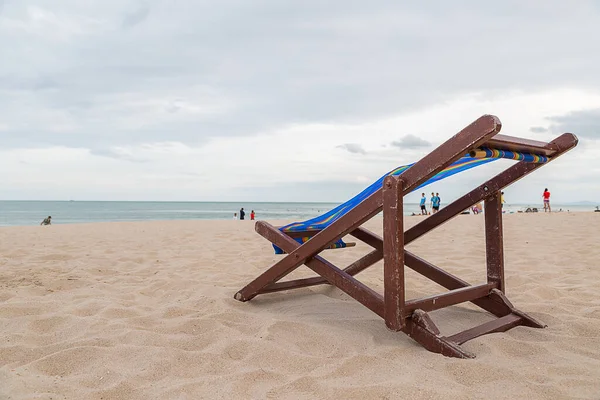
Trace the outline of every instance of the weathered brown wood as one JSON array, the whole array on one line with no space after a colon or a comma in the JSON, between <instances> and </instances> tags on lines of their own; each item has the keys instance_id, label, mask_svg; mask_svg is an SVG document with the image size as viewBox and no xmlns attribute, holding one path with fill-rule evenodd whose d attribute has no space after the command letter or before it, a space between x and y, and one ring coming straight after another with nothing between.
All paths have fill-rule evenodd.
<instances>
[{"instance_id":1,"label":"weathered brown wood","mask_svg":"<svg viewBox=\"0 0 600 400\"><path fill-rule=\"evenodd\" d=\"M355 275L359 273L368 268L382 259L383 257L382 251L377 250L373 250L373 251L367 254L346 268L346 272L352 275Z\"/></svg>"},{"instance_id":2,"label":"weathered brown wood","mask_svg":"<svg viewBox=\"0 0 600 400\"><path fill-rule=\"evenodd\" d=\"M403 181L397 176L389 176L384 179L383 186L383 224L384 240L383 245L384 267L384 307L386 327L397 332L404 327L404 305L405 301L404 278L404 245L403 240L404 236L403 219Z\"/></svg>"},{"instance_id":3,"label":"weathered brown wood","mask_svg":"<svg viewBox=\"0 0 600 400\"><path fill-rule=\"evenodd\" d=\"M407 335L420 344L426 349L432 352L441 354L448 357L462 358L466 359L475 357L473 354L463 349L458 345L439 335L439 330L427 313L421 310L415 310L410 319L406 320L406 324L403 330Z\"/></svg>"},{"instance_id":4,"label":"weathered brown wood","mask_svg":"<svg viewBox=\"0 0 600 400\"><path fill-rule=\"evenodd\" d=\"M350 233L350 235L354 237L372 247L381 251L383 251L383 238L377 234L363 227L359 227Z\"/></svg>"},{"instance_id":5,"label":"weathered brown wood","mask_svg":"<svg viewBox=\"0 0 600 400\"><path fill-rule=\"evenodd\" d=\"M318 276L314 277L298 279L282 282L278 282L267 285L267 286L259 291L259 294L276 292L281 291L299 288L309 287L324 284L330 284L324 277ZM383 256L381 251L374 250L348 266L343 270L350 275L353 276L359 273L381 260Z\"/></svg>"},{"instance_id":6,"label":"weathered brown wood","mask_svg":"<svg viewBox=\"0 0 600 400\"><path fill-rule=\"evenodd\" d=\"M302 238L308 236L313 236L320 232L322 230L306 230L302 231L299 231L283 232L287 235L293 238ZM345 242L346 247L352 247L356 246L356 243L352 242ZM325 250L330 249L340 249L333 244L328 247L325 248ZM279 227L276 228L279 229Z\"/></svg>"},{"instance_id":7,"label":"weathered brown wood","mask_svg":"<svg viewBox=\"0 0 600 400\"><path fill-rule=\"evenodd\" d=\"M444 287L450 290L471 286L469 283L453 275L417 256L410 252L405 250L405 265L422 275ZM487 297L482 297L476 299L470 300L472 303L497 316L504 316L511 312L511 308L507 307L502 301L494 301Z\"/></svg>"},{"instance_id":8,"label":"weathered brown wood","mask_svg":"<svg viewBox=\"0 0 600 400\"><path fill-rule=\"evenodd\" d=\"M471 301L488 296L488 295L492 289L496 288L496 283L487 283L473 286L467 286L449 291L445 293L428 296L423 298L406 301L404 308L405 313L409 315L415 310L420 309L427 312L447 307L453 305Z\"/></svg>"},{"instance_id":9,"label":"weathered brown wood","mask_svg":"<svg viewBox=\"0 0 600 400\"><path fill-rule=\"evenodd\" d=\"M544 328L548 326L538 321L534 318L527 314L515 308L505 295L504 293L496 289L492 289L488 298L492 301L498 304L501 304L509 309L511 313L520 316L522 319L522 324L529 327L538 328Z\"/></svg>"},{"instance_id":10,"label":"weathered brown wood","mask_svg":"<svg viewBox=\"0 0 600 400\"><path fill-rule=\"evenodd\" d=\"M503 236L502 206L501 199L501 195L500 191L495 191L490 197L486 198L484 204L486 256L487 272L487 278L488 282L492 282L497 284L497 289L504 292L505 288L504 277L504 259Z\"/></svg>"},{"instance_id":11,"label":"weathered brown wood","mask_svg":"<svg viewBox=\"0 0 600 400\"><path fill-rule=\"evenodd\" d=\"M306 261L306 265L315 272L323 277L331 284L337 287L374 312L384 319L384 304L382 296L347 273L326 260L319 256L315 256ZM284 251L292 253L300 244L268 223L257 225L257 232ZM238 300L245 301L242 296L239 300L236 296Z\"/></svg>"},{"instance_id":12,"label":"weathered brown wood","mask_svg":"<svg viewBox=\"0 0 600 400\"><path fill-rule=\"evenodd\" d=\"M258 294L263 294L276 292L288 290L293 289L309 287L329 283L324 278L320 276L304 278L280 282L273 283L266 286L263 289L259 290Z\"/></svg>"},{"instance_id":13,"label":"weathered brown wood","mask_svg":"<svg viewBox=\"0 0 600 400\"><path fill-rule=\"evenodd\" d=\"M446 339L459 345L480 336L495 332L503 332L521 324L522 320L520 316L513 314L508 314L508 315L498 318L448 337Z\"/></svg>"},{"instance_id":14,"label":"weathered brown wood","mask_svg":"<svg viewBox=\"0 0 600 400\"><path fill-rule=\"evenodd\" d=\"M485 143L485 147L493 149L504 150L526 153L539 154L546 156L551 156L559 150L545 142L499 134L498 134Z\"/></svg>"},{"instance_id":15,"label":"weathered brown wood","mask_svg":"<svg viewBox=\"0 0 600 400\"><path fill-rule=\"evenodd\" d=\"M283 232L287 235L293 238L299 238L307 236L311 236L315 235L321 231L322 230L303 230L301 231L297 231ZM279 227L275 227L278 228L279 230Z\"/></svg>"}]
</instances>

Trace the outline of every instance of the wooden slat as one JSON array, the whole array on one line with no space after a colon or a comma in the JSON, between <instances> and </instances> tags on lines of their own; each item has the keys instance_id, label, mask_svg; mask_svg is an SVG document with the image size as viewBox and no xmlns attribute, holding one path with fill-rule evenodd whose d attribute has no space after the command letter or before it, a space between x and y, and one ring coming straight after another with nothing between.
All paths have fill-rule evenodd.
<instances>
[{"instance_id":1,"label":"wooden slat","mask_svg":"<svg viewBox=\"0 0 600 400\"><path fill-rule=\"evenodd\" d=\"M492 289L496 288L497 284L494 282L478 285L468 286L452 290L442 294L438 294L419 299L414 299L406 302L404 308L405 314L411 314L414 310L419 309L426 311L431 311L457 304L475 300L487 296Z\"/></svg>"},{"instance_id":2,"label":"wooden slat","mask_svg":"<svg viewBox=\"0 0 600 400\"><path fill-rule=\"evenodd\" d=\"M492 138L485 142L481 147L484 147L501 150L506 150L516 152L528 153L551 156L559 150L549 143L511 136L501 134L497 134Z\"/></svg>"},{"instance_id":3,"label":"wooden slat","mask_svg":"<svg viewBox=\"0 0 600 400\"><path fill-rule=\"evenodd\" d=\"M266 286L258 292L261 294L270 293L292 289L308 287L326 283L328 282L320 276L316 277L304 278L281 282L277 282Z\"/></svg>"},{"instance_id":4,"label":"wooden slat","mask_svg":"<svg viewBox=\"0 0 600 400\"><path fill-rule=\"evenodd\" d=\"M405 263L409 268L448 289L453 290L465 287L470 287L470 284L421 258L405 250ZM500 301L494 301L488 297L481 297L469 300L476 305L499 317L504 316L511 312L510 307ZM490 292L495 292L492 288Z\"/></svg>"},{"instance_id":5,"label":"wooden slat","mask_svg":"<svg viewBox=\"0 0 600 400\"><path fill-rule=\"evenodd\" d=\"M320 232L322 230L303 230L301 231L291 231L287 232L287 231L282 232L293 238L300 238L308 236L313 236ZM282 227L276 227L276 229L280 229Z\"/></svg>"},{"instance_id":6,"label":"wooden slat","mask_svg":"<svg viewBox=\"0 0 600 400\"><path fill-rule=\"evenodd\" d=\"M446 339L459 345L480 336L495 332L503 332L521 324L521 317L514 314L509 314L503 317L498 318L488 322L448 337Z\"/></svg>"},{"instance_id":7,"label":"wooden slat","mask_svg":"<svg viewBox=\"0 0 600 400\"><path fill-rule=\"evenodd\" d=\"M301 288L325 284L330 284L327 280L320 276L315 277L304 278L269 284L260 290L259 294L270 293L292 289ZM357 274L381 260L383 256L381 251L374 250L348 266L343 271L352 276Z\"/></svg>"}]
</instances>

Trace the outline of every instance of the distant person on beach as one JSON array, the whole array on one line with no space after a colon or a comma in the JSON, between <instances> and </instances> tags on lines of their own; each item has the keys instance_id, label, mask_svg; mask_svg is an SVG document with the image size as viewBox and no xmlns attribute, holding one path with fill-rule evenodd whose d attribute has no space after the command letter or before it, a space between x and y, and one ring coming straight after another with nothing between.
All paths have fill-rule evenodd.
<instances>
[{"instance_id":1,"label":"distant person on beach","mask_svg":"<svg viewBox=\"0 0 600 400\"><path fill-rule=\"evenodd\" d=\"M504 196L504 192L501 192L501 208L503 208L503 204L505 203Z\"/></svg>"},{"instance_id":2,"label":"distant person on beach","mask_svg":"<svg viewBox=\"0 0 600 400\"><path fill-rule=\"evenodd\" d=\"M550 193L547 188L545 188L543 194L544 211L548 210L548 212L551 212L550 201Z\"/></svg>"},{"instance_id":3,"label":"distant person on beach","mask_svg":"<svg viewBox=\"0 0 600 400\"><path fill-rule=\"evenodd\" d=\"M255 220L255 214L254 210L251 210L250 218L251 220Z\"/></svg>"},{"instance_id":4,"label":"distant person on beach","mask_svg":"<svg viewBox=\"0 0 600 400\"><path fill-rule=\"evenodd\" d=\"M234 213L233 218L235 220L239 219L237 217L237 213Z\"/></svg>"},{"instance_id":5,"label":"distant person on beach","mask_svg":"<svg viewBox=\"0 0 600 400\"><path fill-rule=\"evenodd\" d=\"M49 216L43 220L40 224L41 225L51 225L51 216Z\"/></svg>"},{"instance_id":6,"label":"distant person on beach","mask_svg":"<svg viewBox=\"0 0 600 400\"><path fill-rule=\"evenodd\" d=\"M426 203L426 197L425 193L422 193L422 197L420 201L420 207L422 216L423 215L427 215L427 211L425 203Z\"/></svg>"},{"instance_id":7,"label":"distant person on beach","mask_svg":"<svg viewBox=\"0 0 600 400\"><path fill-rule=\"evenodd\" d=\"M243 206L240 210L240 220L244 220L245 214L245 210L244 212Z\"/></svg>"},{"instance_id":8,"label":"distant person on beach","mask_svg":"<svg viewBox=\"0 0 600 400\"><path fill-rule=\"evenodd\" d=\"M433 191L431 194L430 202L430 206L432 210L431 212L433 215L434 211L433 206L435 198L435 194Z\"/></svg>"},{"instance_id":9,"label":"distant person on beach","mask_svg":"<svg viewBox=\"0 0 600 400\"><path fill-rule=\"evenodd\" d=\"M432 200L432 214L438 212L440 207L441 199L439 196L439 193L437 193L432 197L431 202Z\"/></svg>"}]
</instances>

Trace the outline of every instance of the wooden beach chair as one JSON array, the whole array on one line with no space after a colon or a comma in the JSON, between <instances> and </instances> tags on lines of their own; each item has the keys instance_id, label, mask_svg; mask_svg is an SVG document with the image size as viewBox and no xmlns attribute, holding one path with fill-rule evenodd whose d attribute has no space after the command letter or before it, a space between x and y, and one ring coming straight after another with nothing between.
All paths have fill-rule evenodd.
<instances>
[{"instance_id":1,"label":"wooden beach chair","mask_svg":"<svg viewBox=\"0 0 600 400\"><path fill-rule=\"evenodd\" d=\"M272 243L277 253L284 253L285 256L235 294L234 298L242 302L249 301L257 295L323 284L334 285L381 317L390 330L403 332L430 351L453 357L470 358L475 356L462 348L461 344L485 334L505 331L520 325L543 329L543 324L514 307L505 295L502 213L500 193L504 188L551 161L577 145L577 136L567 132L548 143L500 135L501 123L497 117L485 114L417 162L397 169L385 175L369 189L350 201L319 218L282 227L276 227L264 221L258 221L255 226L257 232ZM480 201L484 201L487 282L471 284L449 273L405 249L406 245L436 228ZM462 170L501 158L517 160L515 164L406 231L403 228L403 197L413 190ZM443 336L430 317L428 312L464 302L471 302L495 316L493 320L449 336ZM318 255L325 249L345 247L342 238L348 234L374 248L371 252L342 269ZM405 299L405 265L449 290L443 293L416 299ZM356 279L355 275L382 260L384 265L384 294L375 291ZM314 277L281 282L280 280L303 264L319 275ZM383 210L383 237L367 230L361 225Z\"/></svg>"}]
</instances>

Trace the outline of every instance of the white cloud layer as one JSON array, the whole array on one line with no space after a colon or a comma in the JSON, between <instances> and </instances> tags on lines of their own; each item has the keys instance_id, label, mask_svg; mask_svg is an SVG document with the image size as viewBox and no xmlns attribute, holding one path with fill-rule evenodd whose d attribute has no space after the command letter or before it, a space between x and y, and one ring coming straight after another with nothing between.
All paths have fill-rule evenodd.
<instances>
[{"instance_id":1,"label":"white cloud layer","mask_svg":"<svg viewBox=\"0 0 600 400\"><path fill-rule=\"evenodd\" d=\"M600 56L589 49L597 48L600 10L595 2L578 2L576 7L562 2L507 2L492 6L473 1L438 2L408 5L397 2L306 2L295 4L273 1L247 2L157 1L5 1L0 9L0 179L3 199L305 201L344 201L392 168L415 161L484 113L497 115L503 123L502 133L547 141L568 130L580 136L579 147L506 190L507 202L538 202L544 187L550 187L555 202L594 200L600 196L600 168L594 162L600 150L600 80L596 71ZM510 163L498 161L425 188L441 192L444 201L450 201ZM406 201L417 201L417 192Z\"/></svg>"}]
</instances>

